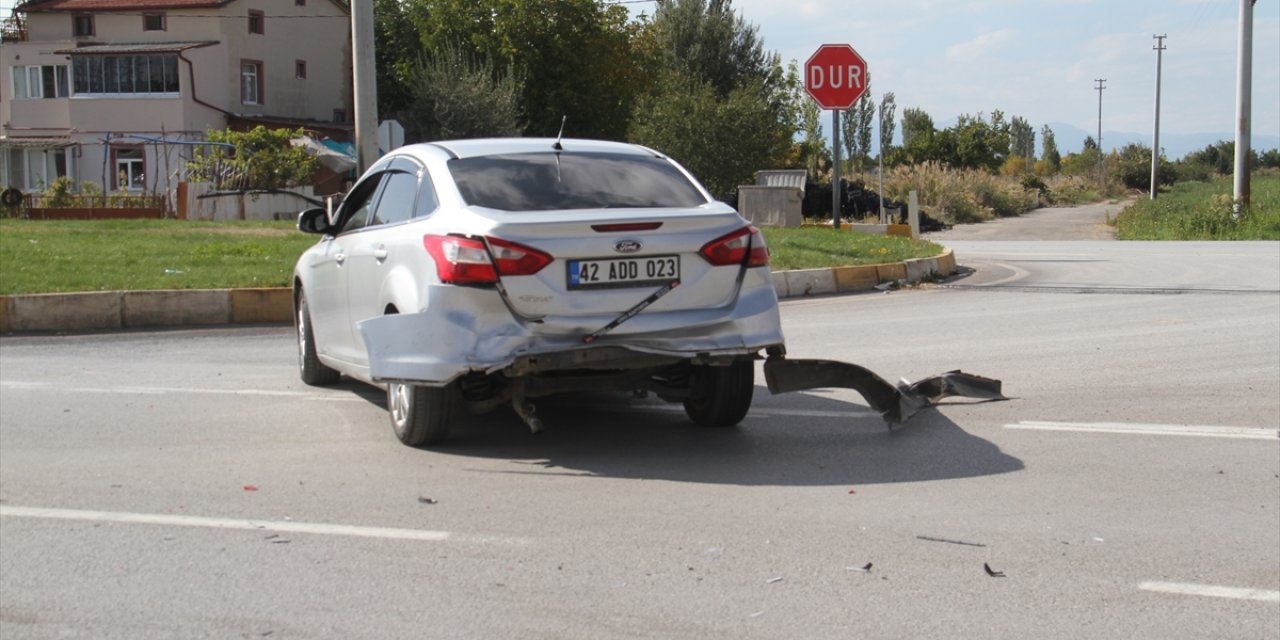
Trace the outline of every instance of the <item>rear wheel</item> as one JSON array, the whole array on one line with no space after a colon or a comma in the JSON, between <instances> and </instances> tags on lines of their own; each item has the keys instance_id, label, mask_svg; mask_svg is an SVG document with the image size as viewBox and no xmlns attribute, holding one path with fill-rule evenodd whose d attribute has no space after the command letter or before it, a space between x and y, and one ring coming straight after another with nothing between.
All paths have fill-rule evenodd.
<instances>
[{"instance_id":1,"label":"rear wheel","mask_svg":"<svg viewBox=\"0 0 1280 640\"><path fill-rule=\"evenodd\" d=\"M456 385L452 384L442 387L433 387L395 383L387 385L388 406L393 430L403 444L413 447L421 447L441 443L448 434L459 399Z\"/></svg>"},{"instance_id":2,"label":"rear wheel","mask_svg":"<svg viewBox=\"0 0 1280 640\"><path fill-rule=\"evenodd\" d=\"M322 364L318 358L315 337L305 293L300 291L298 298L295 321L298 344L300 377L305 384L316 386L331 385L337 383L341 377L339 372Z\"/></svg>"},{"instance_id":3,"label":"rear wheel","mask_svg":"<svg viewBox=\"0 0 1280 640\"><path fill-rule=\"evenodd\" d=\"M727 366L693 366L693 379L689 397L684 402L684 408L689 418L698 425L720 427L737 425L746 415L753 399L755 366L752 360L740 359Z\"/></svg>"}]
</instances>

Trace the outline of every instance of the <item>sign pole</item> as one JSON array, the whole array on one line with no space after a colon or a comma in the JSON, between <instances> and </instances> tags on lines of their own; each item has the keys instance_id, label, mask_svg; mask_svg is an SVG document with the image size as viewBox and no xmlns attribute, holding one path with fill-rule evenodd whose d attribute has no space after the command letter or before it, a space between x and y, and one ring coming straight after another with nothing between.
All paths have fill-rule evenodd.
<instances>
[{"instance_id":1,"label":"sign pole","mask_svg":"<svg viewBox=\"0 0 1280 640\"><path fill-rule=\"evenodd\" d=\"M840 208L841 200L841 186L840 182L841 174L840 135L840 109L832 109L833 153L832 187L833 197L833 207L832 220L834 229L839 231L841 222Z\"/></svg>"}]
</instances>

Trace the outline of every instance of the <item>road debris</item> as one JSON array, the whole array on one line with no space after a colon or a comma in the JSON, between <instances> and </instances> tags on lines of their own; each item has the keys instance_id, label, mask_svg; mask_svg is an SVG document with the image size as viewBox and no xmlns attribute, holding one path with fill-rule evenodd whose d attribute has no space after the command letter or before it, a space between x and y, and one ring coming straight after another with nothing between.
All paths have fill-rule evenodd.
<instances>
[{"instance_id":1,"label":"road debris","mask_svg":"<svg viewBox=\"0 0 1280 640\"><path fill-rule=\"evenodd\" d=\"M422 504L434 505L438 504L438 500L430 497L420 496L417 501Z\"/></svg>"},{"instance_id":2,"label":"road debris","mask_svg":"<svg viewBox=\"0 0 1280 640\"><path fill-rule=\"evenodd\" d=\"M989 400L1007 400L1001 389L1001 381L955 370L922 379L913 383L904 380L895 385L862 366L838 361L811 359L788 359L784 357L771 357L765 362L764 370L769 391L774 394L820 388L846 388L858 391L891 429L900 424L922 409L935 405L944 398L958 396Z\"/></svg>"},{"instance_id":3,"label":"road debris","mask_svg":"<svg viewBox=\"0 0 1280 640\"><path fill-rule=\"evenodd\" d=\"M259 490L258 486L252 485L244 485L243 490L247 492L255 492Z\"/></svg>"},{"instance_id":4,"label":"road debris","mask_svg":"<svg viewBox=\"0 0 1280 640\"><path fill-rule=\"evenodd\" d=\"M783 581L784 577L779 576L777 577L770 578L766 580L766 584L772 584Z\"/></svg>"},{"instance_id":5,"label":"road debris","mask_svg":"<svg viewBox=\"0 0 1280 640\"><path fill-rule=\"evenodd\" d=\"M850 571L854 571L868 573L871 571L873 564L868 562L867 564L861 567L851 566L847 566L846 570Z\"/></svg>"},{"instance_id":6,"label":"road debris","mask_svg":"<svg viewBox=\"0 0 1280 640\"><path fill-rule=\"evenodd\" d=\"M273 544L286 544L290 543L290 539L283 538L278 534L270 534L263 539Z\"/></svg>"},{"instance_id":7,"label":"road debris","mask_svg":"<svg viewBox=\"0 0 1280 640\"><path fill-rule=\"evenodd\" d=\"M986 547L987 545L980 543L976 543L950 539L939 538L927 536L915 536L920 540L968 546L979 547Z\"/></svg>"},{"instance_id":8,"label":"road debris","mask_svg":"<svg viewBox=\"0 0 1280 640\"><path fill-rule=\"evenodd\" d=\"M1001 571L996 571L991 568L988 563L984 563L984 568L986 572L990 577L997 578L1001 578L1006 577L1005 573Z\"/></svg>"}]
</instances>

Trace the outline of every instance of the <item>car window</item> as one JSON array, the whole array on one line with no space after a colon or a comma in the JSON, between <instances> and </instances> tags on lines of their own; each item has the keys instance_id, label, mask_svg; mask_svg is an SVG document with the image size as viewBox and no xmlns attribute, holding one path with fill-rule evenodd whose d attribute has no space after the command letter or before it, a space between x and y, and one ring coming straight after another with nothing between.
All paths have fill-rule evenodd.
<instances>
[{"instance_id":1,"label":"car window","mask_svg":"<svg viewBox=\"0 0 1280 640\"><path fill-rule=\"evenodd\" d=\"M419 189L415 213L415 217L425 217L431 214L438 208L439 204L430 175L429 173L423 172Z\"/></svg>"},{"instance_id":2,"label":"car window","mask_svg":"<svg viewBox=\"0 0 1280 640\"><path fill-rule=\"evenodd\" d=\"M369 226L399 222L408 220L413 216L415 199L418 189L417 174L400 171L393 171L388 174Z\"/></svg>"},{"instance_id":3,"label":"car window","mask_svg":"<svg viewBox=\"0 0 1280 640\"><path fill-rule=\"evenodd\" d=\"M587 209L622 207L650 208L699 206L708 202L696 186L672 164L659 157L604 153L540 152L461 158L449 161L449 169L462 197L468 204L509 211L533 211Z\"/></svg>"},{"instance_id":4,"label":"car window","mask_svg":"<svg viewBox=\"0 0 1280 640\"><path fill-rule=\"evenodd\" d=\"M385 180L387 173L382 173L371 177L359 183L345 199L340 214L344 218L338 221L340 226L337 233L344 233L356 230L367 226L371 207L378 192L378 188Z\"/></svg>"}]
</instances>

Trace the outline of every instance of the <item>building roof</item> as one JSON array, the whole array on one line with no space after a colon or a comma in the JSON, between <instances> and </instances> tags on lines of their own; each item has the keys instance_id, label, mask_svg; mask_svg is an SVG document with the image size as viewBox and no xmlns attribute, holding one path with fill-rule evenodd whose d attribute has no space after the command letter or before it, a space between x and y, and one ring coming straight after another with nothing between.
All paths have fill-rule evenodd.
<instances>
[{"instance_id":1,"label":"building roof","mask_svg":"<svg viewBox=\"0 0 1280 640\"><path fill-rule=\"evenodd\" d=\"M180 52L189 49L217 45L218 41L190 41L188 42L127 43L100 44L72 47L56 50L55 54L87 55L92 54L147 54Z\"/></svg>"},{"instance_id":2,"label":"building roof","mask_svg":"<svg viewBox=\"0 0 1280 640\"><path fill-rule=\"evenodd\" d=\"M218 8L235 0L28 0L16 7L16 11L31 12L59 12L149 10L203 8Z\"/></svg>"}]
</instances>

